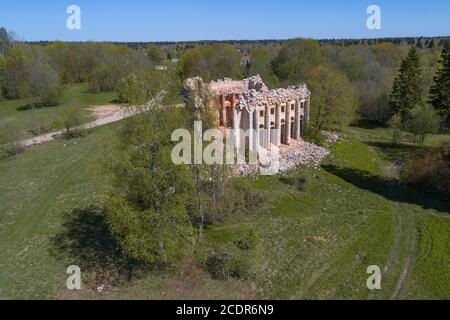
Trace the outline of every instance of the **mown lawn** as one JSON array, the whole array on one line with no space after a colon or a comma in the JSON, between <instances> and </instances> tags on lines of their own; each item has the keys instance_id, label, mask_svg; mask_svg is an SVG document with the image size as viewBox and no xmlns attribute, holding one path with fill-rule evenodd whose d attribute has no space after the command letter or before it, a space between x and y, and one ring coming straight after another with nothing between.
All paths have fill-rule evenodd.
<instances>
[{"instance_id":1,"label":"mown lawn","mask_svg":"<svg viewBox=\"0 0 450 320\"><path fill-rule=\"evenodd\" d=\"M257 214L244 216L239 222L211 225L205 231L204 247L217 249L233 239L232 235L244 228L255 228L262 240L260 271L254 279L221 281L213 279L190 260L183 262L178 270L168 274L148 273L133 281L123 283L103 294L98 294L90 287L77 292L65 290L66 268L72 263L90 269L94 266L118 262L114 247L102 227L100 200L102 181L95 178L103 150L100 146L114 136L120 123L98 128L93 134L81 139L57 142L37 148L0 163L0 298L98 298L199 299L211 298L342 299L437 298L450 299L450 237L450 205L448 199L406 186L385 176L385 167L404 151L388 150L382 142L389 142L389 133L383 129L348 128L344 140L333 146L333 153L320 168L301 167L288 174L307 178L306 190L300 191L283 183L278 176L257 178L252 181L253 187L266 195L270 205ZM372 292L366 288L367 267L371 265L379 265L383 271L382 290ZM448 136L433 136L431 141L445 140Z\"/></svg>"},{"instance_id":2,"label":"mown lawn","mask_svg":"<svg viewBox=\"0 0 450 320\"><path fill-rule=\"evenodd\" d=\"M72 107L80 108L85 121L91 120L91 115L86 109L90 106L111 104L116 98L116 93L108 93L92 94L88 92L88 85L84 83L82 84L77 84L64 88L62 94L59 105L52 107L47 107L35 109L23 109L27 104L26 100L0 101L0 126L12 127L18 132L19 138L25 138L50 132L55 129L55 119L63 112L65 108Z\"/></svg>"}]
</instances>

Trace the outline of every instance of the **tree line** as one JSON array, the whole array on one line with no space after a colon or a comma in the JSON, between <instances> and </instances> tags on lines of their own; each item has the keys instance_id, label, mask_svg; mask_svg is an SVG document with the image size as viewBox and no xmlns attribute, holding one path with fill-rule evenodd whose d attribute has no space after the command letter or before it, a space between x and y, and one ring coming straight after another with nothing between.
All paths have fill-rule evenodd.
<instances>
[{"instance_id":1,"label":"tree line","mask_svg":"<svg viewBox=\"0 0 450 320\"><path fill-rule=\"evenodd\" d=\"M155 73L155 67L161 64L166 64L164 75L176 70L167 60L167 55L159 47L151 46L138 50L133 50L125 45L117 45L109 43L68 43L57 41L42 45L29 44L17 42L12 34L1 28L0 33L0 100L26 99L31 107L44 107L58 104L61 96L61 88L86 81L89 85L89 91L93 93L117 91L120 83L126 82L133 74L141 78L143 73ZM162 72L155 74L159 78L164 76Z\"/></svg>"}]
</instances>

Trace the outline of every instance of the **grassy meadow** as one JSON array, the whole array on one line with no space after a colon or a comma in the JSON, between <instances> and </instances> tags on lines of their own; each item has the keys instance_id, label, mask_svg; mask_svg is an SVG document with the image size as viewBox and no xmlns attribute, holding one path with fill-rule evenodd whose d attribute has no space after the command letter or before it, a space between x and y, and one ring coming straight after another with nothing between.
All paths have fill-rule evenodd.
<instances>
[{"instance_id":1,"label":"grassy meadow","mask_svg":"<svg viewBox=\"0 0 450 320\"><path fill-rule=\"evenodd\" d=\"M144 272L99 293L95 289L111 272L130 273L130 267L123 259L103 223L101 211L102 180L98 175L105 144L113 142L121 122L99 128L85 138L53 142L0 162L0 298L28 299L32 298L185 299L243 299L247 298L302 299L450 299L450 199L401 184L391 173L391 164L414 151L405 140L400 146L391 146L389 133L386 129L363 127L349 127L342 133L343 139L332 147L334 153L319 167L303 166L287 174L306 177L306 190L300 191L282 182L279 176L253 178L250 183L268 198L268 205L260 212L242 217L237 221L207 226L202 246L208 250L218 250L233 238L233 234L246 227L255 228L262 240L260 270L256 276L247 280L216 281L190 259L184 260L176 270L162 274L157 271ZM72 264L79 265L83 272L83 289L75 292L66 290L66 268ZM371 265L379 265L383 271L382 290L371 291L366 288L367 268ZM427 144L434 146L450 141L449 135L430 136ZM89 96L79 100L82 105L94 103ZM100 104L113 97L95 97ZM11 116L22 113L11 110Z\"/></svg>"},{"instance_id":2,"label":"grassy meadow","mask_svg":"<svg viewBox=\"0 0 450 320\"><path fill-rule=\"evenodd\" d=\"M83 118L86 122L92 119L90 112L87 109L92 106L99 105L104 105L111 104L116 98L116 93L102 93L98 94L88 93L88 83L83 83L65 87L62 92L59 104L53 107L46 107L31 109L27 107L29 101L25 100L6 100L0 102L0 126L12 126L17 133L19 139L28 138L38 135L44 134L60 128L57 128L55 123L56 117L69 107L81 108Z\"/></svg>"}]
</instances>

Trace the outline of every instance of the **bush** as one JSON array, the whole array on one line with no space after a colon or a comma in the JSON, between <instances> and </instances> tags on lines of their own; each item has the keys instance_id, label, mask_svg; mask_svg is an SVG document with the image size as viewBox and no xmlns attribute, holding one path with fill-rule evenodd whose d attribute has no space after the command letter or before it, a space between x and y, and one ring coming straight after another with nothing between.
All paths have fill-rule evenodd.
<instances>
[{"instance_id":1,"label":"bush","mask_svg":"<svg viewBox=\"0 0 450 320\"><path fill-rule=\"evenodd\" d=\"M319 130L312 126L309 126L305 127L305 132L303 138L305 140L312 143L319 145L324 145L325 143L325 139L323 135L321 134Z\"/></svg>"},{"instance_id":2,"label":"bush","mask_svg":"<svg viewBox=\"0 0 450 320\"><path fill-rule=\"evenodd\" d=\"M60 84L59 80L58 75L49 65L43 64L37 64L31 66L28 70L28 90L27 94L30 100L34 100L30 105L37 107L41 107L54 106L58 104L61 95Z\"/></svg>"},{"instance_id":3,"label":"bush","mask_svg":"<svg viewBox=\"0 0 450 320\"><path fill-rule=\"evenodd\" d=\"M0 127L0 160L8 158L13 156L23 151L23 149L19 142L17 141L19 136L18 131L16 128L9 126Z\"/></svg>"},{"instance_id":4,"label":"bush","mask_svg":"<svg viewBox=\"0 0 450 320\"><path fill-rule=\"evenodd\" d=\"M62 137L66 139L70 139L86 135L88 132L87 130L80 128L83 123L83 116L80 110L74 107L70 107L63 111L60 115L55 118L54 123L55 127L60 128L64 130L63 136Z\"/></svg>"},{"instance_id":5,"label":"bush","mask_svg":"<svg viewBox=\"0 0 450 320\"><path fill-rule=\"evenodd\" d=\"M228 196L227 202L231 201L232 203L234 200L234 205L235 211L243 210L244 212L249 213L253 212L263 207L266 202L266 197L261 193L256 191L253 187L252 183L247 179L238 180L228 188L227 194Z\"/></svg>"},{"instance_id":6,"label":"bush","mask_svg":"<svg viewBox=\"0 0 450 320\"><path fill-rule=\"evenodd\" d=\"M235 245L240 249L245 251L252 250L256 250L260 242L260 238L258 234L253 230L248 230L243 236L242 238L235 241Z\"/></svg>"},{"instance_id":7,"label":"bush","mask_svg":"<svg viewBox=\"0 0 450 320\"><path fill-rule=\"evenodd\" d=\"M409 117L404 125L406 130L411 133L414 137L414 144L423 147L425 139L427 134L434 133L438 132L439 122L439 118L435 110L428 104L424 103L420 103L409 112Z\"/></svg>"},{"instance_id":8,"label":"bush","mask_svg":"<svg viewBox=\"0 0 450 320\"><path fill-rule=\"evenodd\" d=\"M230 250L223 250L221 253L213 255L209 258L207 262L207 266L208 270L215 279L226 280L232 277L235 278L245 279L250 277L251 266L248 259L242 253L235 250L233 252Z\"/></svg>"},{"instance_id":9,"label":"bush","mask_svg":"<svg viewBox=\"0 0 450 320\"><path fill-rule=\"evenodd\" d=\"M306 178L302 176L294 176L286 175L288 176L284 176L280 177L280 181L286 184L294 187L298 190L300 191L304 191L306 187Z\"/></svg>"},{"instance_id":10,"label":"bush","mask_svg":"<svg viewBox=\"0 0 450 320\"><path fill-rule=\"evenodd\" d=\"M214 253L209 256L206 261L206 269L215 279L226 280L230 278L247 279L252 278L257 273L259 262L259 247L260 239L256 232L252 230L248 230L240 237L234 241L232 245L228 245L221 249L220 253Z\"/></svg>"},{"instance_id":11,"label":"bush","mask_svg":"<svg viewBox=\"0 0 450 320\"><path fill-rule=\"evenodd\" d=\"M402 120L400 114L395 114L395 115L391 117L391 118L388 122L389 129L392 131L392 141L395 145L396 144L400 141L401 136L402 122Z\"/></svg>"},{"instance_id":12,"label":"bush","mask_svg":"<svg viewBox=\"0 0 450 320\"><path fill-rule=\"evenodd\" d=\"M410 161L404 168L402 172L402 177L407 183L418 186L423 187L428 190L450 195L450 147L445 148L440 148L426 152L422 157Z\"/></svg>"}]
</instances>

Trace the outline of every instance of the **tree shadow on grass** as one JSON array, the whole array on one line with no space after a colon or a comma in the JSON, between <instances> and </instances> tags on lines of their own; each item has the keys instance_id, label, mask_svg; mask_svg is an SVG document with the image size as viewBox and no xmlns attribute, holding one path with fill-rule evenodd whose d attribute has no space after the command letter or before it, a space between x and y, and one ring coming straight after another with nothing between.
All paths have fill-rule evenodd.
<instances>
[{"instance_id":1,"label":"tree shadow on grass","mask_svg":"<svg viewBox=\"0 0 450 320\"><path fill-rule=\"evenodd\" d=\"M85 280L86 276L88 282L115 285L125 281L130 281L135 276L145 269L145 266L137 261L129 259L122 254L117 242L112 235L105 222L104 212L99 208L93 206L81 209L75 209L66 215L62 230L52 240L51 252L54 256L67 259L68 257L71 264L79 266Z\"/></svg>"},{"instance_id":2,"label":"tree shadow on grass","mask_svg":"<svg viewBox=\"0 0 450 320\"><path fill-rule=\"evenodd\" d=\"M380 153L385 160L390 161L394 161L412 156L418 155L423 152L427 150L427 148L419 148L415 146L401 143L402 144L397 144L389 142L379 142L367 141L366 144L372 147L379 149Z\"/></svg>"},{"instance_id":3,"label":"tree shadow on grass","mask_svg":"<svg viewBox=\"0 0 450 320\"><path fill-rule=\"evenodd\" d=\"M422 189L404 184L397 180L386 179L382 177L373 175L367 171L347 168L343 168L331 165L324 165L323 169L332 174L343 179L359 188L375 193L382 196L391 201L418 205L425 209L432 209L444 213L450 213L450 198L434 193L428 192Z\"/></svg>"},{"instance_id":4,"label":"tree shadow on grass","mask_svg":"<svg viewBox=\"0 0 450 320\"><path fill-rule=\"evenodd\" d=\"M377 121L364 119L360 119L362 120L355 121L350 124L350 127L354 127L368 129L372 129L385 128L386 126L381 123Z\"/></svg>"},{"instance_id":5,"label":"tree shadow on grass","mask_svg":"<svg viewBox=\"0 0 450 320\"><path fill-rule=\"evenodd\" d=\"M28 104L27 104L20 106L15 109L18 111L26 111L30 110L39 109L50 108L58 106L56 105L58 104L52 105L46 105L38 103L30 103Z\"/></svg>"}]
</instances>

